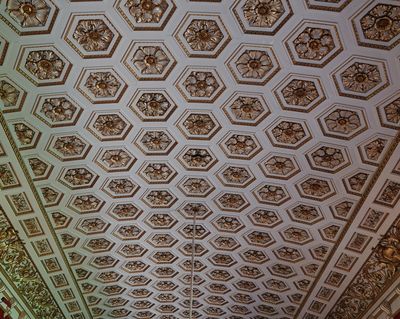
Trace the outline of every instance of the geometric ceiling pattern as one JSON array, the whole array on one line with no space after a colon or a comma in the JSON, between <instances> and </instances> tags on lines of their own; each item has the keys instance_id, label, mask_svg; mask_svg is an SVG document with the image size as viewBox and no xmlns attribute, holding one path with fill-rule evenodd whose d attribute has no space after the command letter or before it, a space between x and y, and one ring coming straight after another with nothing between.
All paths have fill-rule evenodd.
<instances>
[{"instance_id":1,"label":"geometric ceiling pattern","mask_svg":"<svg viewBox=\"0 0 400 319\"><path fill-rule=\"evenodd\" d=\"M398 215L400 191L400 88L400 1L391 0L98 0L10 0L0 1L0 106L1 115L0 164L0 228L16 230L23 243L17 250L34 260L26 263L47 286L51 297L37 309L37 298L25 290L20 293L29 318L146 318L315 319L363 318L375 300L356 304L350 312L345 298L356 301L354 279L373 251L384 256L390 283L398 283L399 253L388 253L386 236L400 239L395 226ZM3 278L10 279L15 269L0 263ZM381 286L373 288L375 298L384 291Z\"/></svg>"}]
</instances>

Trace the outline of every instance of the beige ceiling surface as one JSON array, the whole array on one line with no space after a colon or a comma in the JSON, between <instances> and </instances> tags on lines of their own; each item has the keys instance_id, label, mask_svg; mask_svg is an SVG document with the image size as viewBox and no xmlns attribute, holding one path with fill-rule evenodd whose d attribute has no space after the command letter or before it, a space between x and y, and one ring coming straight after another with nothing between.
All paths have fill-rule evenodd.
<instances>
[{"instance_id":1,"label":"beige ceiling surface","mask_svg":"<svg viewBox=\"0 0 400 319\"><path fill-rule=\"evenodd\" d=\"M334 305L395 219L400 183L396 133L400 126L399 69L400 2L392 0L248 0L232 1L144 0L96 1L4 0L0 2L0 92L3 127L0 143L1 206L25 242L28 250L66 318L274 318L345 318Z\"/></svg>"}]
</instances>

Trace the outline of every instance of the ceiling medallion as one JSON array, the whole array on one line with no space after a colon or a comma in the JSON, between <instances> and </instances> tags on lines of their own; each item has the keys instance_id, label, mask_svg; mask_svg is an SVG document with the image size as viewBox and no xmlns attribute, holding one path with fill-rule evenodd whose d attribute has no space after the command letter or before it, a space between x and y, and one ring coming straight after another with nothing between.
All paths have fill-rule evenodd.
<instances>
[{"instance_id":1,"label":"ceiling medallion","mask_svg":"<svg viewBox=\"0 0 400 319\"><path fill-rule=\"evenodd\" d=\"M5 22L20 36L40 34L47 34L51 33L53 26L59 10L55 5L52 0L29 1L11 0L0 4L1 19Z\"/></svg>"},{"instance_id":2,"label":"ceiling medallion","mask_svg":"<svg viewBox=\"0 0 400 319\"><path fill-rule=\"evenodd\" d=\"M271 46L252 45L242 44L232 55L227 62L228 67L235 79L240 84L265 85L280 69L280 65Z\"/></svg>"},{"instance_id":3,"label":"ceiling medallion","mask_svg":"<svg viewBox=\"0 0 400 319\"><path fill-rule=\"evenodd\" d=\"M274 93L283 109L288 110L302 112L309 112L315 108L325 100L326 98L321 82L319 78L310 76L293 74L284 79L277 87L274 91Z\"/></svg>"},{"instance_id":4,"label":"ceiling medallion","mask_svg":"<svg viewBox=\"0 0 400 319\"><path fill-rule=\"evenodd\" d=\"M395 48L400 41L400 27L399 18L400 6L382 2L371 2L369 5L361 9L359 13L353 18L353 26L357 39L359 45L369 47L388 50Z\"/></svg>"},{"instance_id":5,"label":"ceiling medallion","mask_svg":"<svg viewBox=\"0 0 400 319\"><path fill-rule=\"evenodd\" d=\"M226 101L222 107L224 112L232 124L243 125L256 126L262 121L271 113L269 108L262 94L254 93L250 94L245 92L238 92L231 96L228 101Z\"/></svg>"},{"instance_id":6,"label":"ceiling medallion","mask_svg":"<svg viewBox=\"0 0 400 319\"><path fill-rule=\"evenodd\" d=\"M115 5L116 9L133 30L162 30L175 11L176 7L172 0L118 0Z\"/></svg>"},{"instance_id":7,"label":"ceiling medallion","mask_svg":"<svg viewBox=\"0 0 400 319\"><path fill-rule=\"evenodd\" d=\"M99 14L84 15L72 14L69 19L66 29L63 36L65 41L83 58L108 58L112 56L121 38L119 33L105 15Z\"/></svg>"},{"instance_id":8,"label":"ceiling medallion","mask_svg":"<svg viewBox=\"0 0 400 319\"><path fill-rule=\"evenodd\" d=\"M394 128L397 129L400 125L400 96L399 98L397 94L394 96L392 96L387 99L381 103L380 104L377 108L378 114L381 122L384 127Z\"/></svg>"},{"instance_id":9,"label":"ceiling medallion","mask_svg":"<svg viewBox=\"0 0 400 319\"><path fill-rule=\"evenodd\" d=\"M175 37L179 44L187 55L191 57L212 58L216 58L228 44L230 42L231 38L221 18L216 15L192 14L188 14L184 18L175 32Z\"/></svg>"},{"instance_id":10,"label":"ceiling medallion","mask_svg":"<svg viewBox=\"0 0 400 319\"><path fill-rule=\"evenodd\" d=\"M323 67L335 58L343 49L336 24L325 23L321 24L309 21L303 21L291 34L286 41L286 47L294 64L313 67Z\"/></svg>"},{"instance_id":11,"label":"ceiling medallion","mask_svg":"<svg viewBox=\"0 0 400 319\"><path fill-rule=\"evenodd\" d=\"M255 34L273 35L279 31L279 30L293 14L289 1L285 0L237 0L234 5L233 12L239 23L244 33Z\"/></svg>"},{"instance_id":12,"label":"ceiling medallion","mask_svg":"<svg viewBox=\"0 0 400 319\"><path fill-rule=\"evenodd\" d=\"M175 102L171 98L166 91L162 90L138 90L133 97L129 105L130 109L143 121L148 122L167 121L169 117L173 114L177 106Z\"/></svg>"},{"instance_id":13,"label":"ceiling medallion","mask_svg":"<svg viewBox=\"0 0 400 319\"><path fill-rule=\"evenodd\" d=\"M26 93L23 89L10 79L4 75L0 75L0 98L1 104L0 109L3 113L14 112L20 111L22 108L26 97Z\"/></svg>"},{"instance_id":14,"label":"ceiling medallion","mask_svg":"<svg viewBox=\"0 0 400 319\"><path fill-rule=\"evenodd\" d=\"M334 105L321 115L318 120L324 135L340 139L350 139L361 133L367 129L367 125L363 109L351 106L345 105Z\"/></svg>"},{"instance_id":15,"label":"ceiling medallion","mask_svg":"<svg viewBox=\"0 0 400 319\"><path fill-rule=\"evenodd\" d=\"M165 80L176 64L175 59L163 42L133 42L122 60L124 64L129 70L139 81L160 80Z\"/></svg>"},{"instance_id":16,"label":"ceiling medallion","mask_svg":"<svg viewBox=\"0 0 400 319\"><path fill-rule=\"evenodd\" d=\"M387 67L384 61L354 56L348 60L334 72L333 76L332 76L339 94L340 95L358 99L367 100L377 94L382 90L389 85L387 71Z\"/></svg>"},{"instance_id":17,"label":"ceiling medallion","mask_svg":"<svg viewBox=\"0 0 400 319\"><path fill-rule=\"evenodd\" d=\"M176 86L179 92L180 92L187 102L200 103L211 103L215 101L221 94L226 88L220 77L217 72L214 68L196 67L190 67L185 69L181 76L177 81Z\"/></svg>"},{"instance_id":18,"label":"ceiling medallion","mask_svg":"<svg viewBox=\"0 0 400 319\"><path fill-rule=\"evenodd\" d=\"M34 46L36 47L21 46L19 54L17 70L19 72L35 85L39 86L60 85L64 84L72 66L70 62L53 46Z\"/></svg>"},{"instance_id":19,"label":"ceiling medallion","mask_svg":"<svg viewBox=\"0 0 400 319\"><path fill-rule=\"evenodd\" d=\"M89 69L83 68L76 84L76 88L90 103L96 104L115 103L119 101L127 88L127 85L123 79L112 68L102 67L103 68Z\"/></svg>"}]
</instances>

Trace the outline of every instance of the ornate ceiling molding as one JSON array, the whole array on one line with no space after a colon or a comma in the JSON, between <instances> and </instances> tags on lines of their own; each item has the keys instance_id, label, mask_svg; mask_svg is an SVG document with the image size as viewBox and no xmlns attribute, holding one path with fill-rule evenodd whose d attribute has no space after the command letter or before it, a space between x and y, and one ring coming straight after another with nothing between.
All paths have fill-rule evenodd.
<instances>
[{"instance_id":1,"label":"ornate ceiling molding","mask_svg":"<svg viewBox=\"0 0 400 319\"><path fill-rule=\"evenodd\" d=\"M33 263L16 231L10 223L2 207L0 207L0 258L1 262L0 269L3 275L12 283L27 302L35 314L37 318L47 318L64 319L65 317L55 301L50 290L37 270L35 264Z\"/></svg>"},{"instance_id":2,"label":"ornate ceiling molding","mask_svg":"<svg viewBox=\"0 0 400 319\"><path fill-rule=\"evenodd\" d=\"M398 252L398 243L400 240L400 219L398 219L381 240L359 272L352 281L329 314L327 318L331 319L338 318L363 318L363 315L368 309L387 289L390 286L397 281L400 275L400 260Z\"/></svg>"},{"instance_id":3,"label":"ornate ceiling molding","mask_svg":"<svg viewBox=\"0 0 400 319\"><path fill-rule=\"evenodd\" d=\"M216 0L122 0L114 1L0 0L0 107L1 135L8 138L0 141L0 200L9 220L19 235L63 315L72 319L133 317L138 319L213 318L242 319L339 318L337 312L347 311L341 302L369 262L369 254L396 220L400 194L399 139L400 118L398 54L400 7L395 0L237 0L226 3ZM361 317L376 300L372 299L358 311Z\"/></svg>"}]
</instances>

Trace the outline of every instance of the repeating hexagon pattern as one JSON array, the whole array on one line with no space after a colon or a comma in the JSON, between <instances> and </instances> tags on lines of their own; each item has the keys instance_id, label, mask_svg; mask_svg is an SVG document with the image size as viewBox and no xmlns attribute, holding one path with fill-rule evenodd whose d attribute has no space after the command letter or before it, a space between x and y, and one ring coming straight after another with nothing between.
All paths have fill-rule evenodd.
<instances>
[{"instance_id":1,"label":"repeating hexagon pattern","mask_svg":"<svg viewBox=\"0 0 400 319\"><path fill-rule=\"evenodd\" d=\"M340 235L400 126L399 69L400 5L394 0L106 0L91 1L55 0L9 0L0 2L0 106L36 187L93 318L176 319L180 318L283 319L296 318L327 257ZM321 318L317 309L309 309L305 319ZM85 319L79 310L71 310L74 319ZM330 298L317 300L326 307Z\"/></svg>"}]
</instances>

